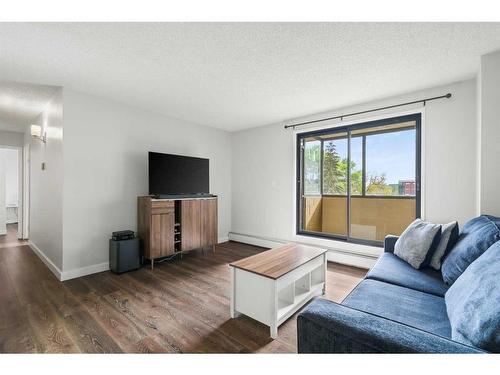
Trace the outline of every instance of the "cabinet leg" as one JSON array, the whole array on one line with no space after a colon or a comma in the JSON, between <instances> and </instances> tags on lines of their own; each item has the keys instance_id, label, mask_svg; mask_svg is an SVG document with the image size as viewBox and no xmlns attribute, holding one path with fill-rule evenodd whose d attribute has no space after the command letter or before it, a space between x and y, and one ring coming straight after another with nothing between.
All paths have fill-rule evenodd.
<instances>
[{"instance_id":1,"label":"cabinet leg","mask_svg":"<svg viewBox=\"0 0 500 375\"><path fill-rule=\"evenodd\" d=\"M231 288L230 291L230 314L231 318L235 318L238 314L235 308L235 299L236 295L235 290L235 268L233 267L229 267L230 269Z\"/></svg>"},{"instance_id":2,"label":"cabinet leg","mask_svg":"<svg viewBox=\"0 0 500 375\"><path fill-rule=\"evenodd\" d=\"M212 246L213 253L215 253L216 249L216 247L217 246L213 245Z\"/></svg>"},{"instance_id":3,"label":"cabinet leg","mask_svg":"<svg viewBox=\"0 0 500 375\"><path fill-rule=\"evenodd\" d=\"M154 266L154 261L155 260L151 259L151 270L153 270Z\"/></svg>"},{"instance_id":4,"label":"cabinet leg","mask_svg":"<svg viewBox=\"0 0 500 375\"><path fill-rule=\"evenodd\" d=\"M272 339L276 339L278 335L278 328L276 324L272 324L270 327L270 336Z\"/></svg>"}]
</instances>

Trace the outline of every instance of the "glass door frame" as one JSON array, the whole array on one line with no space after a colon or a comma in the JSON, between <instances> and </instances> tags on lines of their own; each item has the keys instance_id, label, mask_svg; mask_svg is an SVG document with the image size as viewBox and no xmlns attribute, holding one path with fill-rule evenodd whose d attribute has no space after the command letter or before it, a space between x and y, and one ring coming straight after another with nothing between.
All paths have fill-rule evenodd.
<instances>
[{"instance_id":1,"label":"glass door frame","mask_svg":"<svg viewBox=\"0 0 500 375\"><path fill-rule=\"evenodd\" d=\"M351 225L350 221L351 203L351 187L350 183L351 167L351 132L357 130L414 121L416 126L407 127L415 130L415 206L416 219L421 217L421 187L422 132L421 121L422 113L417 113L384 119L361 122L357 122L349 125L332 127L318 130L301 132L296 134L296 234L306 236L318 237L365 245L378 246L383 246L383 241L360 239L351 237ZM302 141L304 138L329 134L342 133L347 133L347 177L346 181L347 215L347 236L321 232L302 230L303 211L302 198L303 198L304 156L302 145ZM364 193L366 189L366 142L363 140L362 191ZM323 195L323 140L320 149L321 158L320 169L320 197L330 195ZM373 198L394 199L394 196L374 195L368 195L362 194L361 197L368 198ZM395 132L387 129L386 131L375 131L369 135L381 134L387 132ZM409 199L411 197L399 196L400 199ZM332 195L338 197L343 195Z\"/></svg>"}]
</instances>

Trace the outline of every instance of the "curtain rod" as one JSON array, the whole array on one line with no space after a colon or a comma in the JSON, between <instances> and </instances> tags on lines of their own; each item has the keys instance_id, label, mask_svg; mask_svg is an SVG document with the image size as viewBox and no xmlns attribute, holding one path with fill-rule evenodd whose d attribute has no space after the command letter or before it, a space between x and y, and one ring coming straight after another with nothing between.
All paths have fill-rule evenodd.
<instances>
[{"instance_id":1,"label":"curtain rod","mask_svg":"<svg viewBox=\"0 0 500 375\"><path fill-rule=\"evenodd\" d=\"M341 121L346 117L378 111L388 109L419 103L424 103L424 107L426 102L440 99L447 98L447 99L452 97L452 93L448 93L445 95L437 96L409 102L383 107L367 110L352 113L331 117L303 122L284 126L285 129L292 128L296 127L310 124L320 122L337 119L341 118Z\"/></svg>"}]
</instances>

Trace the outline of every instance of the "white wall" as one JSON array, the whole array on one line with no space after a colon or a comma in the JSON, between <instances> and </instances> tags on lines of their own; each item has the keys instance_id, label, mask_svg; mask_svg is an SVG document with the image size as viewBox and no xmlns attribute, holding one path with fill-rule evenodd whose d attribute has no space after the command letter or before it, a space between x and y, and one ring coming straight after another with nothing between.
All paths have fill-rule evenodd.
<instances>
[{"instance_id":1,"label":"white wall","mask_svg":"<svg viewBox=\"0 0 500 375\"><path fill-rule=\"evenodd\" d=\"M11 133L20 133L22 134L24 130L24 126L21 125L17 123L13 123L0 119L0 140L2 137L2 132L5 131Z\"/></svg>"},{"instance_id":2,"label":"white wall","mask_svg":"<svg viewBox=\"0 0 500 375\"><path fill-rule=\"evenodd\" d=\"M462 224L476 214L476 173L477 167L476 146L476 84L475 79L435 88L330 112L326 116L345 113L450 93L454 94L452 98L427 103L423 115L425 130L423 143L425 158L423 165L423 198L425 202L424 218L436 222L447 222L456 219ZM381 251L376 248L362 247L337 241L318 241L295 236L294 231L294 169L295 165L294 134L292 130L283 130L283 123L241 131L233 134L232 193L232 232L263 238L285 241L294 240L301 240L305 242L328 244L329 248L375 256ZM313 118L320 118L324 115L317 115ZM411 108L398 109L407 111Z\"/></svg>"},{"instance_id":3,"label":"white wall","mask_svg":"<svg viewBox=\"0 0 500 375\"><path fill-rule=\"evenodd\" d=\"M21 147L23 146L23 141L24 137L23 133L20 132L16 132L0 130L0 146Z\"/></svg>"},{"instance_id":4,"label":"white wall","mask_svg":"<svg viewBox=\"0 0 500 375\"><path fill-rule=\"evenodd\" d=\"M351 262L348 254L355 253L371 262L381 249L343 243L299 237L294 234L294 133L277 124L232 133L184 122L93 96L64 89L52 101L36 122L45 125L49 138L46 145L26 135L31 145L31 241L57 269L64 279L108 269L108 240L112 231L126 229L136 230L136 197L147 193L147 150L210 158L211 193L219 195L219 240L226 240L229 231L257 237L262 244L292 240L320 244L337 251L333 260ZM470 80L317 115L315 117L360 110L452 92L452 99L428 102L424 111L424 145L423 185L424 218L438 222L457 220L462 224L477 213L477 176L478 172L476 110L476 81ZM64 144L62 140L63 101L64 105ZM43 160L47 163L47 171L41 171L40 165Z\"/></svg>"},{"instance_id":5,"label":"white wall","mask_svg":"<svg viewBox=\"0 0 500 375\"><path fill-rule=\"evenodd\" d=\"M147 151L154 151L210 158L210 191L219 196L219 238L224 241L227 237L231 221L231 135L226 132L189 123L144 111L104 99L64 89L64 250L63 269L65 278L106 269L108 261L108 241L112 231L128 229L136 230L137 212L137 196L148 194Z\"/></svg>"},{"instance_id":6,"label":"white wall","mask_svg":"<svg viewBox=\"0 0 500 375\"><path fill-rule=\"evenodd\" d=\"M25 142L30 143L30 202L29 235L30 240L41 257L54 272L54 266L61 271L63 256L62 249L63 223L62 216L63 194L63 98L62 88L60 89L34 123L42 126L47 135L47 143L43 144L40 140L32 138L29 134L25 134ZM42 162L46 162L46 170L41 169Z\"/></svg>"},{"instance_id":7,"label":"white wall","mask_svg":"<svg viewBox=\"0 0 500 375\"><path fill-rule=\"evenodd\" d=\"M500 158L500 51L482 56L481 61L481 66L479 78L480 103L479 114L479 125L481 150L480 157L480 175L479 179L480 189L480 193L479 197L481 213L500 216L500 200L499 196L500 180L499 166Z\"/></svg>"}]
</instances>

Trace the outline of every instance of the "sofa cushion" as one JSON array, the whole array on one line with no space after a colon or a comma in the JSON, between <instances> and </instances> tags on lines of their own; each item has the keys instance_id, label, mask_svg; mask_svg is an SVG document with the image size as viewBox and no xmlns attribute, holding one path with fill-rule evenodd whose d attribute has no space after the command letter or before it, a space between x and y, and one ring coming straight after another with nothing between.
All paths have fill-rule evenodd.
<instances>
[{"instance_id":1,"label":"sofa cushion","mask_svg":"<svg viewBox=\"0 0 500 375\"><path fill-rule=\"evenodd\" d=\"M375 280L368 279L361 282L345 299L342 304L352 308L376 315L432 333L447 338L451 338L451 330L449 320L447 316L445 302L444 298L399 286L390 284Z\"/></svg>"},{"instance_id":2,"label":"sofa cushion","mask_svg":"<svg viewBox=\"0 0 500 375\"><path fill-rule=\"evenodd\" d=\"M394 254L410 264L413 268L418 269L429 264L434 251L439 242L439 240L441 233L441 225L425 222L420 219L416 219L405 229L395 243Z\"/></svg>"},{"instance_id":3,"label":"sofa cushion","mask_svg":"<svg viewBox=\"0 0 500 375\"><path fill-rule=\"evenodd\" d=\"M488 249L491 245L500 240L500 218L486 215L482 215L469 221L465 224L457 242L443 262L442 267L442 271L443 279L448 285L452 285L457 279L466 269L469 265Z\"/></svg>"},{"instance_id":4,"label":"sofa cushion","mask_svg":"<svg viewBox=\"0 0 500 375\"><path fill-rule=\"evenodd\" d=\"M457 221L442 225L441 237L438 245L432 256L431 261L429 265L436 270L441 270L442 260L456 243L458 239L459 233L459 226Z\"/></svg>"},{"instance_id":5,"label":"sofa cushion","mask_svg":"<svg viewBox=\"0 0 500 375\"><path fill-rule=\"evenodd\" d=\"M443 281L439 272L429 268L422 270L416 270L407 263L391 253L383 253L375 264L365 277L368 279L373 279L405 287L419 291L432 294L443 297L449 287Z\"/></svg>"},{"instance_id":6,"label":"sofa cushion","mask_svg":"<svg viewBox=\"0 0 500 375\"><path fill-rule=\"evenodd\" d=\"M482 353L480 349L463 344L435 334L363 311L323 299L316 299L298 314L297 321L297 341L299 353Z\"/></svg>"},{"instance_id":7,"label":"sofa cushion","mask_svg":"<svg viewBox=\"0 0 500 375\"><path fill-rule=\"evenodd\" d=\"M445 300L452 331L452 339L467 344L472 345L493 352L500 352L500 242L497 242L467 268L458 278L445 295Z\"/></svg>"}]
</instances>

